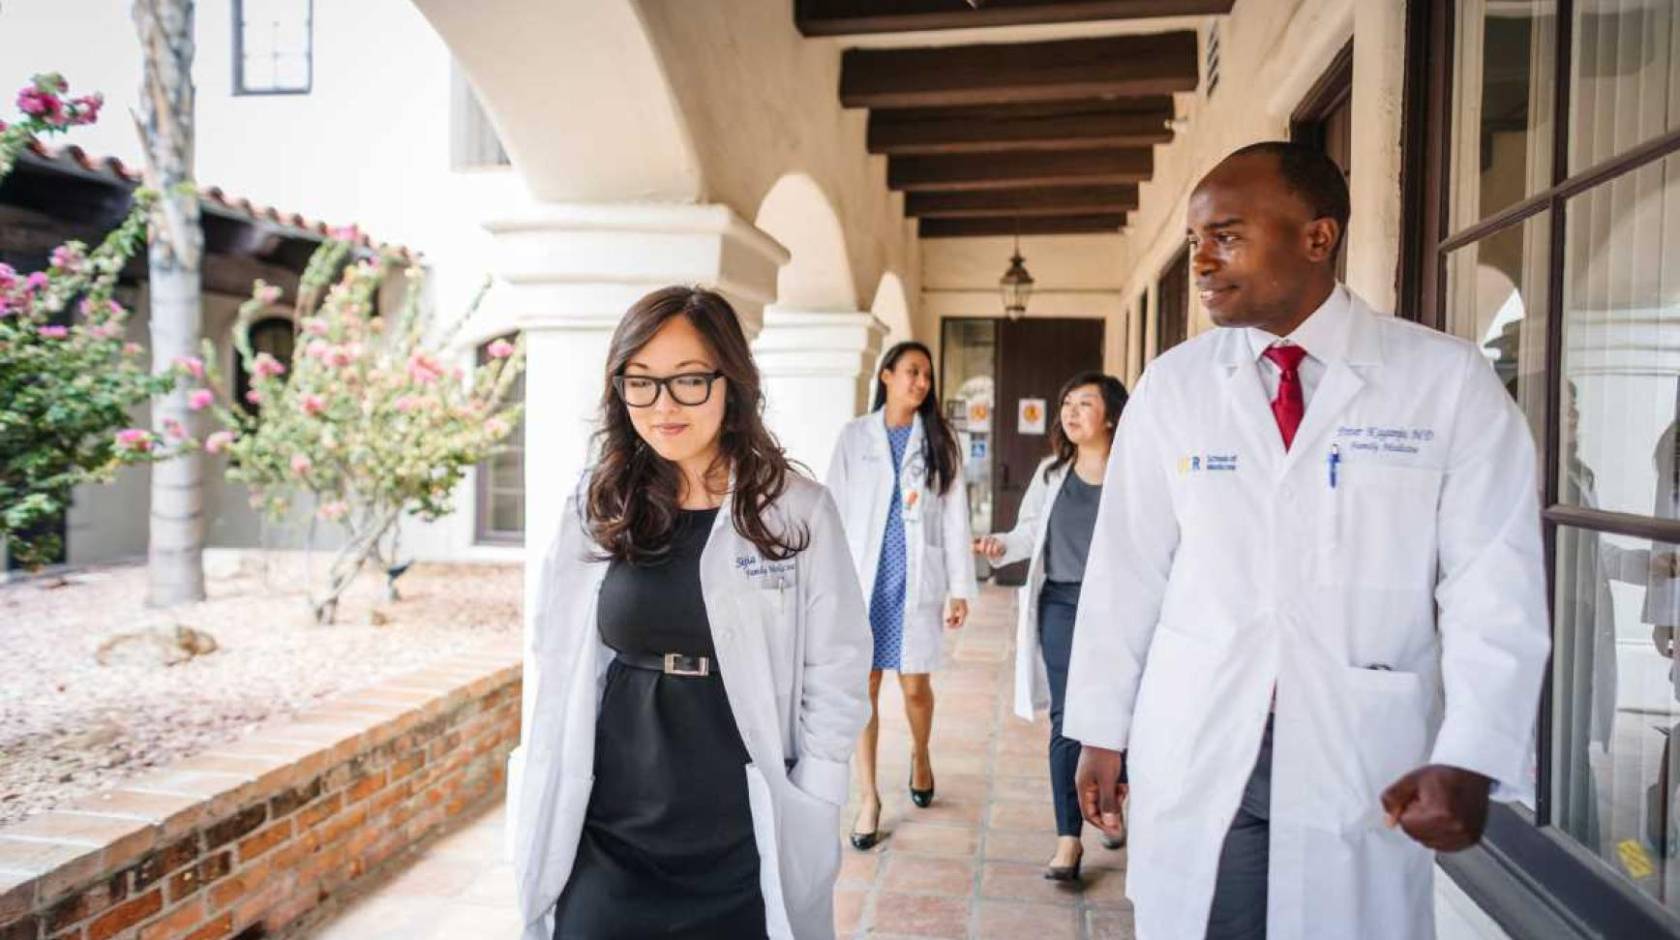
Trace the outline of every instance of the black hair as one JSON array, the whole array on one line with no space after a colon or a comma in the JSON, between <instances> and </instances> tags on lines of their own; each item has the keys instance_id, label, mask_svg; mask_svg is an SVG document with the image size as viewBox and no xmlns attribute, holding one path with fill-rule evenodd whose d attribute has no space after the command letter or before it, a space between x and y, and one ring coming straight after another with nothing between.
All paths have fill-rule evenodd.
<instances>
[{"instance_id":1,"label":"black hair","mask_svg":"<svg viewBox=\"0 0 1680 940\"><path fill-rule=\"evenodd\" d=\"M1077 455L1078 447L1067 438L1059 418L1060 406L1074 390L1087 386L1097 386L1104 404L1104 419L1108 427L1108 434L1111 442L1120 416L1128 400L1128 393L1123 383L1116 377L1097 371L1087 371L1076 374L1063 385L1056 402L1058 416L1051 427L1050 441L1055 460L1045 468L1044 477L1047 481L1052 474L1070 463Z\"/></svg>"},{"instance_id":2,"label":"black hair","mask_svg":"<svg viewBox=\"0 0 1680 940\"><path fill-rule=\"evenodd\" d=\"M1345 238L1350 212L1350 199L1346 177L1339 166L1323 151L1302 143L1285 141L1264 141L1245 146L1232 153L1227 159L1242 156L1262 155L1272 157L1276 162L1278 174L1285 184L1308 208L1315 218L1328 218L1336 222L1338 228L1337 241L1330 255L1332 265Z\"/></svg>"},{"instance_id":3,"label":"black hair","mask_svg":"<svg viewBox=\"0 0 1680 940\"><path fill-rule=\"evenodd\" d=\"M944 416L938 393L935 377L930 375L928 392L917 410L922 420L923 434L923 449L927 471L927 479L940 496L945 495L956 478L960 458L957 440ZM897 344L887 351L876 373L872 411L880 411L886 403L886 386L879 373L893 370L901 357L912 350L926 356L931 370L933 359L930 350L924 344L914 341L906 341Z\"/></svg>"}]
</instances>

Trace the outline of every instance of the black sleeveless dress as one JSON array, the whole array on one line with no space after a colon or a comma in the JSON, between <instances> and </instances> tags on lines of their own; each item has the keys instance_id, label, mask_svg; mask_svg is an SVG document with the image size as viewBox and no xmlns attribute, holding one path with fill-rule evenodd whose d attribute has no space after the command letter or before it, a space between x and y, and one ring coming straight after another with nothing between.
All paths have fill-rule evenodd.
<instances>
[{"instance_id":1,"label":"black sleeveless dress","mask_svg":"<svg viewBox=\"0 0 1680 940\"><path fill-rule=\"evenodd\" d=\"M597 724L594 781L574 867L556 908L555 940L606 940L660 937L701 938L762 938L767 932L744 766L750 761L731 712L719 674L685 678L613 661L609 666ZM598 601L598 626L604 643L618 652L716 656L700 588L699 561L718 511L682 511L670 556L655 565L610 564Z\"/></svg>"}]
</instances>

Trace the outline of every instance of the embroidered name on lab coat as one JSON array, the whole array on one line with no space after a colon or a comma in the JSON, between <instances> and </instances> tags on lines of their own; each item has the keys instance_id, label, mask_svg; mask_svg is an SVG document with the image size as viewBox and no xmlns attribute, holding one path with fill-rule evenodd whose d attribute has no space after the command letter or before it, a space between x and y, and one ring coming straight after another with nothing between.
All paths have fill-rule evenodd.
<instances>
[{"instance_id":1,"label":"embroidered name on lab coat","mask_svg":"<svg viewBox=\"0 0 1680 940\"><path fill-rule=\"evenodd\" d=\"M777 575L795 572L796 565L793 560L774 561L766 562L756 555L743 555L736 558L735 562L737 569L749 578L757 579L772 575Z\"/></svg>"},{"instance_id":2,"label":"embroidered name on lab coat","mask_svg":"<svg viewBox=\"0 0 1680 940\"><path fill-rule=\"evenodd\" d=\"M1362 426L1339 426L1336 431L1336 436L1349 450L1373 453L1406 454L1417 455L1422 448L1435 441L1436 432L1429 428L1366 425Z\"/></svg>"}]
</instances>

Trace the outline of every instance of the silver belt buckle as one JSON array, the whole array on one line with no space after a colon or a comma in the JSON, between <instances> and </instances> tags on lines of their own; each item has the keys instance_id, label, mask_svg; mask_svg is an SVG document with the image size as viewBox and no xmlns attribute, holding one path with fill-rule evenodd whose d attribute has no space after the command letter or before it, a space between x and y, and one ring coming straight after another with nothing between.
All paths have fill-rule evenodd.
<instances>
[{"instance_id":1,"label":"silver belt buckle","mask_svg":"<svg viewBox=\"0 0 1680 940\"><path fill-rule=\"evenodd\" d=\"M664 665L663 672L668 675L688 677L705 677L709 675L709 661L707 657L701 656L691 656L667 652L664 656ZM698 663L697 667L691 668L686 668L678 663Z\"/></svg>"}]
</instances>

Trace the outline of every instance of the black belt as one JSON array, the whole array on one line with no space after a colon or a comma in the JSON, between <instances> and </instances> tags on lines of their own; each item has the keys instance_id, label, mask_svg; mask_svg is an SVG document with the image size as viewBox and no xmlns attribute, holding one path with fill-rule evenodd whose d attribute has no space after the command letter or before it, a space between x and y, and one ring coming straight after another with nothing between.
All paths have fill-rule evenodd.
<instances>
[{"instance_id":1,"label":"black belt","mask_svg":"<svg viewBox=\"0 0 1680 940\"><path fill-rule=\"evenodd\" d=\"M629 667L658 672L678 677L705 677L716 674L715 663L710 657L689 655L676 653L658 654L616 651L616 660Z\"/></svg>"}]
</instances>

